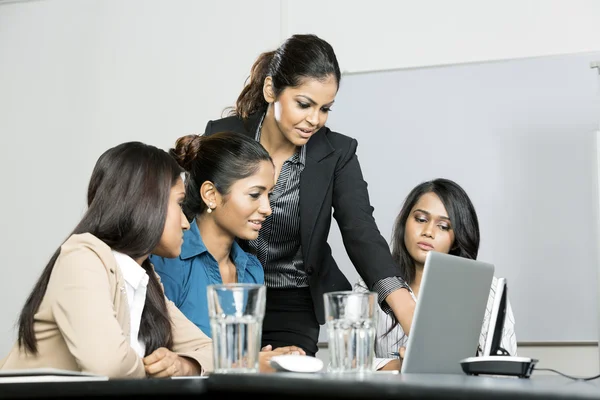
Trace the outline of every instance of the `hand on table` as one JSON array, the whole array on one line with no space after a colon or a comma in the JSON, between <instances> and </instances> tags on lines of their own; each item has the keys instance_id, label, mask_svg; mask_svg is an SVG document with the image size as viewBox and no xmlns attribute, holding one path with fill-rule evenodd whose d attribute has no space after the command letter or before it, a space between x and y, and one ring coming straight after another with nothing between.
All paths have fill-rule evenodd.
<instances>
[{"instance_id":1,"label":"hand on table","mask_svg":"<svg viewBox=\"0 0 600 400\"><path fill-rule=\"evenodd\" d=\"M171 351L163 347L157 349L149 355L143 358L143 362L145 367L147 377L157 378L190 375L200 375L200 370L197 364L193 361L184 357L182 357Z\"/></svg>"},{"instance_id":2,"label":"hand on table","mask_svg":"<svg viewBox=\"0 0 600 400\"><path fill-rule=\"evenodd\" d=\"M273 350L271 345L267 345L261 349L261 351L259 354L259 372L274 372L275 370L271 367L270 362L272 357L285 354L289 354L304 355L306 354L304 350L296 346L286 346L277 348Z\"/></svg>"}]
</instances>

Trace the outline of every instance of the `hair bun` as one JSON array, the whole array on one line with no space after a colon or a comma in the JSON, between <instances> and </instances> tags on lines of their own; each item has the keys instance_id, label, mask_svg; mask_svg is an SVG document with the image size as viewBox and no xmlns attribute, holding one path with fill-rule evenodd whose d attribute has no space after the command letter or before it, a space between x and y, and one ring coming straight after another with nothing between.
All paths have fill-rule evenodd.
<instances>
[{"instance_id":1,"label":"hair bun","mask_svg":"<svg viewBox=\"0 0 600 400\"><path fill-rule=\"evenodd\" d=\"M190 171L193 162L196 158L199 151L202 139L201 135L192 134L181 137L176 141L175 147L169 150L169 152L175 159L180 166L187 171Z\"/></svg>"}]
</instances>

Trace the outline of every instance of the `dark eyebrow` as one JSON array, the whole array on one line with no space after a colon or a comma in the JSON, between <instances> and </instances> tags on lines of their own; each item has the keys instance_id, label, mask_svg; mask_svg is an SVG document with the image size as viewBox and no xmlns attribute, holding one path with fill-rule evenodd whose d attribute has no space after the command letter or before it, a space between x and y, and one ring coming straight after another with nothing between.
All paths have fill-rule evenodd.
<instances>
[{"instance_id":1,"label":"dark eyebrow","mask_svg":"<svg viewBox=\"0 0 600 400\"><path fill-rule=\"evenodd\" d=\"M431 215L431 213L425 210L419 209L417 209L413 212L420 212L425 214L429 216ZM440 219L444 219L445 220L450 221L450 218L446 216L439 216Z\"/></svg>"},{"instance_id":2,"label":"dark eyebrow","mask_svg":"<svg viewBox=\"0 0 600 400\"><path fill-rule=\"evenodd\" d=\"M267 188L263 186L254 186L249 189L257 189L265 191Z\"/></svg>"},{"instance_id":3,"label":"dark eyebrow","mask_svg":"<svg viewBox=\"0 0 600 400\"><path fill-rule=\"evenodd\" d=\"M303 97L305 99L310 103L313 105L317 105L317 104L314 100L309 97L305 95L299 95L299 97ZM329 103L324 106L331 106L336 101L334 100Z\"/></svg>"}]
</instances>

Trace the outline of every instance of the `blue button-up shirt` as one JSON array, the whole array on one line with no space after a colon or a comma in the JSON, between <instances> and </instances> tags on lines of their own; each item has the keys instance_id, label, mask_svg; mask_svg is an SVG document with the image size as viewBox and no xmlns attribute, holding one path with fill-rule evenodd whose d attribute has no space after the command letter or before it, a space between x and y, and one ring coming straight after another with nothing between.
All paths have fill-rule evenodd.
<instances>
[{"instance_id":1,"label":"blue button-up shirt","mask_svg":"<svg viewBox=\"0 0 600 400\"><path fill-rule=\"evenodd\" d=\"M161 279L167 298L175 303L181 312L207 335L212 337L208 315L207 294L207 285L223 283L218 264L214 257L210 254L204 244L195 220L190 223L190 229L184 232L184 240L180 256L176 258L167 258L151 255L150 260ZM238 283L253 283L264 284L264 272L260 261L254 256L246 252L234 241L230 252L230 256L236 267Z\"/></svg>"}]
</instances>

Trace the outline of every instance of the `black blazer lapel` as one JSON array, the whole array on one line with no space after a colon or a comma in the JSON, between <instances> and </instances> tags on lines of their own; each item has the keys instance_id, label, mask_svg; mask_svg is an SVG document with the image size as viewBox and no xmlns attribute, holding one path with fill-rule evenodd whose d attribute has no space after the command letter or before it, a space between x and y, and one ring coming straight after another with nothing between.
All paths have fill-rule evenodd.
<instances>
[{"instance_id":1,"label":"black blazer lapel","mask_svg":"<svg viewBox=\"0 0 600 400\"><path fill-rule=\"evenodd\" d=\"M327 192L334 176L336 163L335 157L331 157L327 158L334 150L325 134L328 128L323 128L307 142L305 167L301 175L300 182L300 196L299 200L300 216L300 229L302 249L305 263L309 263L310 246L312 235Z\"/></svg>"},{"instance_id":2,"label":"black blazer lapel","mask_svg":"<svg viewBox=\"0 0 600 400\"><path fill-rule=\"evenodd\" d=\"M249 136L254 139L255 138L257 129L260 122L264 114L263 112L257 112L252 114L246 119L248 120L243 121L244 129L246 135Z\"/></svg>"}]
</instances>

